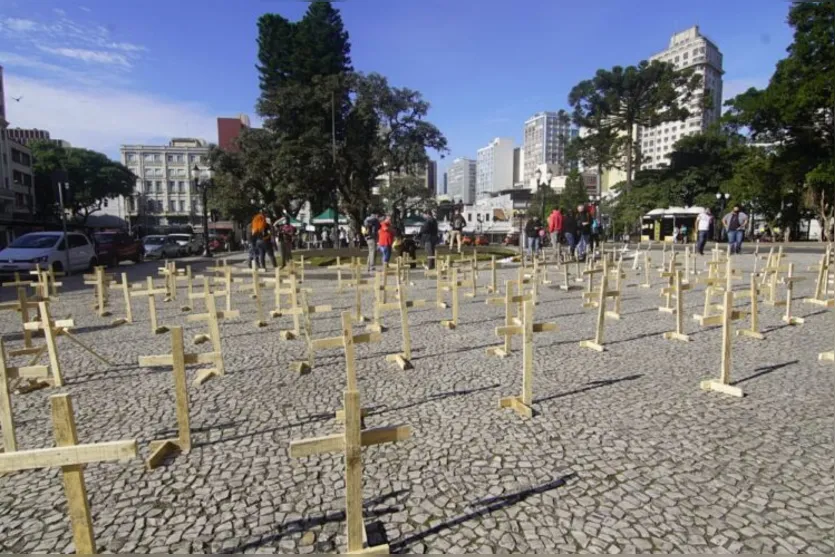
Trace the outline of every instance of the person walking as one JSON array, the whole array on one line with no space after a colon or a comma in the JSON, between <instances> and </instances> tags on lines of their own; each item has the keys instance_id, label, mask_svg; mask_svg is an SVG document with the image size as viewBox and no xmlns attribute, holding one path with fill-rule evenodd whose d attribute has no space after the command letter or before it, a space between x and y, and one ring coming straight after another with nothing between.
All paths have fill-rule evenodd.
<instances>
[{"instance_id":1,"label":"person walking","mask_svg":"<svg viewBox=\"0 0 835 557\"><path fill-rule=\"evenodd\" d=\"M286 212L284 215L284 224L279 227L278 238L281 260L281 268L284 268L292 259L292 249L295 233L295 229L290 222L290 217Z\"/></svg>"},{"instance_id":2,"label":"person walking","mask_svg":"<svg viewBox=\"0 0 835 557\"><path fill-rule=\"evenodd\" d=\"M466 220L460 211L456 211L453 217L451 225L451 230L449 240L449 249L452 250L455 242L457 239L458 246L457 251L460 253L462 249L462 239L463 231L466 226Z\"/></svg>"},{"instance_id":3,"label":"person walking","mask_svg":"<svg viewBox=\"0 0 835 557\"><path fill-rule=\"evenodd\" d=\"M697 240L696 250L699 255L704 255L704 248L709 236L710 229L713 222L713 217L709 208L706 208L703 212L698 215L696 220Z\"/></svg>"},{"instance_id":4,"label":"person walking","mask_svg":"<svg viewBox=\"0 0 835 557\"><path fill-rule=\"evenodd\" d=\"M556 258L559 250L560 241L563 225L563 217L561 212L558 208L554 208L548 218L548 226L553 252Z\"/></svg>"},{"instance_id":5,"label":"person walking","mask_svg":"<svg viewBox=\"0 0 835 557\"><path fill-rule=\"evenodd\" d=\"M591 238L591 217L588 211L586 211L584 205L578 205L576 218L577 224L577 229L579 236L579 240L577 248L577 257L583 259L590 244Z\"/></svg>"},{"instance_id":6,"label":"person walking","mask_svg":"<svg viewBox=\"0 0 835 557\"><path fill-rule=\"evenodd\" d=\"M737 254L741 254L741 248L744 236L744 230L748 220L747 214L741 212L739 205L734 205L732 211L724 216L722 220L724 228L727 230L728 242L731 247L731 253Z\"/></svg>"},{"instance_id":7,"label":"person walking","mask_svg":"<svg viewBox=\"0 0 835 557\"><path fill-rule=\"evenodd\" d=\"M420 238L426 252L427 262L427 266L430 270L435 269L435 249L438 238L438 224L431 211L427 210L424 214L425 220L419 231Z\"/></svg>"},{"instance_id":8,"label":"person walking","mask_svg":"<svg viewBox=\"0 0 835 557\"><path fill-rule=\"evenodd\" d=\"M526 250L528 254L533 257L539 252L539 244L540 238L539 233L542 228L539 218L533 217L526 222L524 229L526 240Z\"/></svg>"},{"instance_id":9,"label":"person walking","mask_svg":"<svg viewBox=\"0 0 835 557\"><path fill-rule=\"evenodd\" d=\"M577 221L576 217L571 210L567 210L563 216L562 227L562 233L566 240L569 250L569 256L574 259L576 246L578 229L577 231Z\"/></svg>"},{"instance_id":10,"label":"person walking","mask_svg":"<svg viewBox=\"0 0 835 557\"><path fill-rule=\"evenodd\" d=\"M368 249L367 268L368 272L374 271L376 262L377 240L380 227L380 223L377 217L376 213L372 212L365 220L363 226L363 233L366 239Z\"/></svg>"},{"instance_id":11,"label":"person walking","mask_svg":"<svg viewBox=\"0 0 835 557\"><path fill-rule=\"evenodd\" d=\"M251 233L254 245L256 267L265 269L265 260L267 249L265 239L268 235L268 227L265 215L259 211L253 218L251 225Z\"/></svg>"}]
</instances>

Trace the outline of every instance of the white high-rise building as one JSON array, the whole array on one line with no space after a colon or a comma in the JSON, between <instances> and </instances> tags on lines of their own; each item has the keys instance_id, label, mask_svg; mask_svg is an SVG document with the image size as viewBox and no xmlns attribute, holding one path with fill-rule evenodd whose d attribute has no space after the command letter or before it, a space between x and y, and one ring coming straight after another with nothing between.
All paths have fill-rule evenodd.
<instances>
[{"instance_id":1,"label":"white high-rise building","mask_svg":"<svg viewBox=\"0 0 835 557\"><path fill-rule=\"evenodd\" d=\"M703 76L702 88L695 93L688 107L691 116L685 121L668 122L652 128L641 128L638 133L643 160L642 168L656 168L667 165L675 142L682 137L704 131L721 116L722 91L722 54L714 43L700 33L698 25L673 35L667 49L651 57L650 61L662 61L674 64L677 69L694 68L696 73ZM712 107L704 111L700 106L703 96L710 96L712 100Z\"/></svg>"},{"instance_id":2,"label":"white high-rise building","mask_svg":"<svg viewBox=\"0 0 835 557\"><path fill-rule=\"evenodd\" d=\"M513 187L514 152L513 139L505 138L495 138L489 145L477 151L477 165L476 194L479 199L505 189L509 189Z\"/></svg>"},{"instance_id":3,"label":"white high-rise building","mask_svg":"<svg viewBox=\"0 0 835 557\"><path fill-rule=\"evenodd\" d=\"M456 158L447 171L447 192L446 194L451 201L456 202L460 201L465 204L469 205L475 202L476 194L476 170L477 164L475 160L463 158Z\"/></svg>"},{"instance_id":4,"label":"white high-rise building","mask_svg":"<svg viewBox=\"0 0 835 557\"><path fill-rule=\"evenodd\" d=\"M536 169L545 164L558 166L561 171L557 174L564 174L568 172L565 156L565 148L570 139L577 136L579 130L572 128L569 121L562 121L557 112L538 112L525 122L524 129L524 161L522 181L527 184L534 176Z\"/></svg>"}]
</instances>

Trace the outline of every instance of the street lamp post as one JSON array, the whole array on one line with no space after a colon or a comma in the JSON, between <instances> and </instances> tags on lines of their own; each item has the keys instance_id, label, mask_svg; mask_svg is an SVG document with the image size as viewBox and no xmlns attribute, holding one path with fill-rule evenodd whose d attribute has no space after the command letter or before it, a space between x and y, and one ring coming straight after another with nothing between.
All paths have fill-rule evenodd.
<instances>
[{"instance_id":1,"label":"street lamp post","mask_svg":"<svg viewBox=\"0 0 835 557\"><path fill-rule=\"evenodd\" d=\"M202 198L202 216L203 238L204 247L203 254L204 257L211 257L211 251L209 243L208 214L208 190L212 176L212 172L211 168L206 172L207 178L200 182L201 172L196 163L191 171L191 175L195 184L195 189L200 191Z\"/></svg>"},{"instance_id":2,"label":"street lamp post","mask_svg":"<svg viewBox=\"0 0 835 557\"><path fill-rule=\"evenodd\" d=\"M720 210L719 221L720 223L722 218L723 218L726 207L727 202L730 197L730 193L724 193L718 192L714 195L716 195L717 200L720 204ZM715 240L719 241L721 239L719 227L715 225Z\"/></svg>"},{"instance_id":3,"label":"street lamp post","mask_svg":"<svg viewBox=\"0 0 835 557\"><path fill-rule=\"evenodd\" d=\"M545 197L544 190L543 186L550 188L553 175L550 169L546 174L546 182L541 182L540 180L542 173L540 169L535 170L535 175L537 187L537 192L540 193L541 199L541 219L544 223L545 215Z\"/></svg>"}]
</instances>

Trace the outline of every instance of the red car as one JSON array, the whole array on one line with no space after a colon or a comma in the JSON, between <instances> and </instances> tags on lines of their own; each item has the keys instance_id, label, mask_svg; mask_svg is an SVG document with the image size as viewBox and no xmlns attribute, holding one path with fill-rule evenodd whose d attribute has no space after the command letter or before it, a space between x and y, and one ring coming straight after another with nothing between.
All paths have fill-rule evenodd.
<instances>
[{"instance_id":1,"label":"red car","mask_svg":"<svg viewBox=\"0 0 835 557\"><path fill-rule=\"evenodd\" d=\"M108 266L117 265L123 261L129 260L138 263L142 260L144 249L141 241L133 239L131 236L121 232L102 232L94 234L93 238L98 260L101 264Z\"/></svg>"}]
</instances>

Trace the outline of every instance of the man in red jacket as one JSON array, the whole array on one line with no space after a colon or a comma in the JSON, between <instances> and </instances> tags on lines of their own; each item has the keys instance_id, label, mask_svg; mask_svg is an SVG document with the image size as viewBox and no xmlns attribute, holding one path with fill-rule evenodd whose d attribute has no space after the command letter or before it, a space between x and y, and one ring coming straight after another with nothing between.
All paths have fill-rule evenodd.
<instances>
[{"instance_id":1,"label":"man in red jacket","mask_svg":"<svg viewBox=\"0 0 835 557\"><path fill-rule=\"evenodd\" d=\"M548 218L548 225L552 247L555 257L557 256L560 251L560 238L563 227L563 217L559 209L554 208Z\"/></svg>"}]
</instances>

